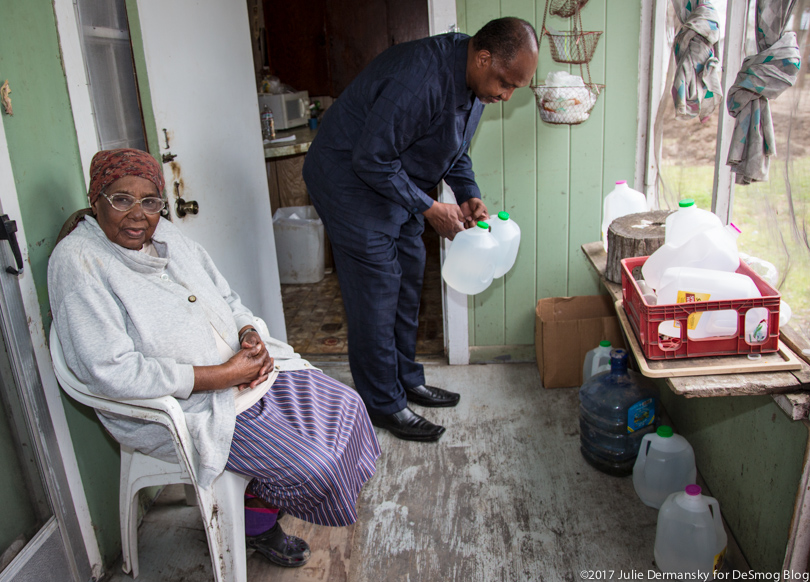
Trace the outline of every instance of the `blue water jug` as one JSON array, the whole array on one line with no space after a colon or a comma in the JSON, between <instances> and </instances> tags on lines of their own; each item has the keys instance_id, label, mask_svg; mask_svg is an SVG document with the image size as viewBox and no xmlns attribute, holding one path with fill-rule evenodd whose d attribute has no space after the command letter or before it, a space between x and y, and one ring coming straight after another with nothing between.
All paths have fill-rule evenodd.
<instances>
[{"instance_id":1,"label":"blue water jug","mask_svg":"<svg viewBox=\"0 0 810 582\"><path fill-rule=\"evenodd\" d=\"M627 476L631 474L644 435L655 431L658 418L658 400L654 383L642 375L627 368L628 355L625 349L613 349L610 354L611 362L610 372L597 375L585 382L580 389L580 424L581 452L584 458L597 469L616 476Z\"/></svg>"}]
</instances>

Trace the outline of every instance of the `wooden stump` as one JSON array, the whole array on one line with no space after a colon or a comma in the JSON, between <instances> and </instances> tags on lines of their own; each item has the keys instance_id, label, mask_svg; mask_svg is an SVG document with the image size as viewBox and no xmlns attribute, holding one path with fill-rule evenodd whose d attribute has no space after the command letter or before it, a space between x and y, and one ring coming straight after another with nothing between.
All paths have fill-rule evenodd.
<instances>
[{"instance_id":1,"label":"wooden stump","mask_svg":"<svg viewBox=\"0 0 810 582\"><path fill-rule=\"evenodd\" d=\"M609 225L608 236L607 264L605 274L606 278L615 283L621 283L621 260L627 258L650 255L664 244L665 236L664 224L666 217L673 211L665 210L660 210L628 215L616 219Z\"/></svg>"}]
</instances>

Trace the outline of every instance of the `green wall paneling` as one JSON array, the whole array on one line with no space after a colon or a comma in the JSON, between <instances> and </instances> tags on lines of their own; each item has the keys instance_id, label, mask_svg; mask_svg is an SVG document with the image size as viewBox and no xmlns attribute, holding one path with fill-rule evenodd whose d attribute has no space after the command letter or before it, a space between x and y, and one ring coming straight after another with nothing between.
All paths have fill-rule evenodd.
<instances>
[{"instance_id":1,"label":"green wall paneling","mask_svg":"<svg viewBox=\"0 0 810 582\"><path fill-rule=\"evenodd\" d=\"M61 56L51 0L33 0L24 2L4 2L0 28L0 77L10 82L13 116L1 113L22 216L25 227L28 246L30 271L36 285L43 320L50 320L46 283L47 262L63 222L75 209L86 205L86 193Z\"/></svg>"},{"instance_id":2,"label":"green wall paneling","mask_svg":"<svg viewBox=\"0 0 810 582\"><path fill-rule=\"evenodd\" d=\"M161 160L161 148L158 130L155 124L152 100L150 91L140 22L137 7L137 0L125 0L134 64L139 95L139 102L143 119L147 148L156 159Z\"/></svg>"},{"instance_id":3,"label":"green wall paneling","mask_svg":"<svg viewBox=\"0 0 810 582\"><path fill-rule=\"evenodd\" d=\"M709 494L718 499L722 513L751 568L759 572L779 572L784 558L794 504L808 440L808 430L802 422L790 421L769 396L741 396L718 398L683 398L664 388L661 392L662 402L678 432L687 438L695 451L698 469L710 490Z\"/></svg>"},{"instance_id":4,"label":"green wall paneling","mask_svg":"<svg viewBox=\"0 0 810 582\"><path fill-rule=\"evenodd\" d=\"M471 149L474 166L489 211L506 210L516 218L522 229L521 247L515 267L503 279L495 281L489 289L469 300L470 346L502 346L504 354L513 354L512 346L533 344L535 301L543 297L599 294L598 279L579 248L584 243L600 239L603 196L613 188L614 181L632 176L635 160L635 139L637 122L638 48L641 3L612 0L591 0L582 11L584 29L604 31L590 66L592 80L607 85L588 121L576 126L544 124L539 118L530 89L517 90L509 102L487 106ZM510 15L521 17L541 27L545 0L502 0L498 3L475 0L457 1L458 21L462 31L472 35L490 19ZM579 76L580 66L552 62L547 38L541 47L536 81L542 83L550 70L566 70ZM549 15L547 24L559 30L571 30L571 21Z\"/></svg>"},{"instance_id":5,"label":"green wall paneling","mask_svg":"<svg viewBox=\"0 0 810 582\"><path fill-rule=\"evenodd\" d=\"M50 320L47 292L47 262L62 224L72 212L87 205L86 190L62 61L52 2L48 0L4 3L0 27L0 79L9 79L14 115L0 114L9 147L9 154L21 211L21 220L27 235L30 268L25 276L32 276L37 288L39 304L47 332ZM97 533L103 557L109 564L120 552L120 537L117 526L118 446L110 442L94 415L68 399L64 399L66 415L78 461L92 521ZM0 492L0 504L10 501Z\"/></svg>"},{"instance_id":6,"label":"green wall paneling","mask_svg":"<svg viewBox=\"0 0 810 582\"><path fill-rule=\"evenodd\" d=\"M569 263L568 296L593 295L602 292L597 275L586 259L580 247L582 243L598 240L601 229L602 179L604 147L605 102L601 94L588 119L580 125L572 126L570 152L570 201L568 253ZM606 2L589 2L582 11L583 26L585 31L605 31L603 36L613 35L606 28L605 16ZM592 82L605 83L605 47L601 38L589 66ZM571 74L587 77L587 68L581 71L579 65L571 65ZM570 24L566 24L565 30L570 30Z\"/></svg>"}]
</instances>

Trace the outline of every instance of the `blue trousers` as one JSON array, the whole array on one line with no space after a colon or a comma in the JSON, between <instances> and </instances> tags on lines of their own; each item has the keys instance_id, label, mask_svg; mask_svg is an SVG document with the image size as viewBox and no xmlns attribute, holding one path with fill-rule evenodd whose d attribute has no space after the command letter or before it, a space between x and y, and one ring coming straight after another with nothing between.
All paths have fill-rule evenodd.
<instances>
[{"instance_id":1,"label":"blue trousers","mask_svg":"<svg viewBox=\"0 0 810 582\"><path fill-rule=\"evenodd\" d=\"M403 409L408 403L403 389L425 384L423 366L415 361L419 306L424 276L426 252L421 236L424 230L423 221L413 215L403 226L396 237L364 228L339 219L330 219L327 211L322 212L313 198L330 240L348 323L348 356L354 384L370 413L391 414Z\"/></svg>"}]
</instances>

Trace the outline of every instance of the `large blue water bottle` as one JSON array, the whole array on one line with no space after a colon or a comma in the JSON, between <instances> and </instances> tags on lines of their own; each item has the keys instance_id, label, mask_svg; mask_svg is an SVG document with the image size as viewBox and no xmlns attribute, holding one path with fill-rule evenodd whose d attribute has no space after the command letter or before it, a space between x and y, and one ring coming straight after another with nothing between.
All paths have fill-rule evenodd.
<instances>
[{"instance_id":1,"label":"large blue water bottle","mask_svg":"<svg viewBox=\"0 0 810 582\"><path fill-rule=\"evenodd\" d=\"M627 368L628 354L624 349L613 349L610 354L611 362L610 372L597 375L586 381L580 389L580 424L581 452L584 458L597 469L616 476L626 476L631 474L644 435L655 431L658 414L658 400L655 394L655 386L649 379Z\"/></svg>"}]
</instances>

